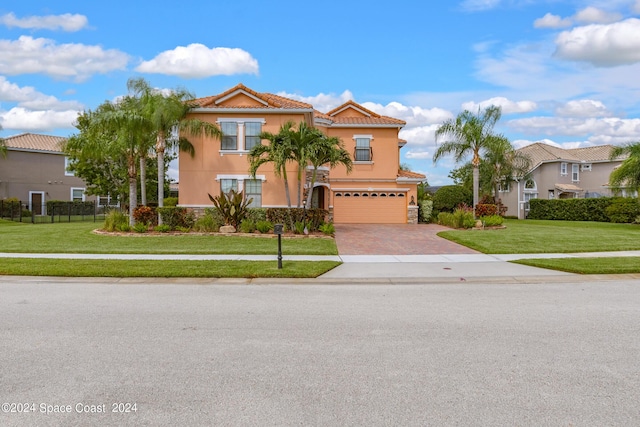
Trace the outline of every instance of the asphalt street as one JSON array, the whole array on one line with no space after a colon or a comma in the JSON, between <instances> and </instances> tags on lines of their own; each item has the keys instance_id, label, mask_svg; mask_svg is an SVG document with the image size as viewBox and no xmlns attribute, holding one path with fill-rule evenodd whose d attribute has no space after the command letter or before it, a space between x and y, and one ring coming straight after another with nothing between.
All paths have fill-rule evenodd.
<instances>
[{"instance_id":1,"label":"asphalt street","mask_svg":"<svg viewBox=\"0 0 640 427\"><path fill-rule=\"evenodd\" d=\"M265 425L374 426L478 425L563 426L640 425L640 279L584 281L576 275L556 282L516 283L445 283L363 284L307 282L280 284L208 284L202 281L146 281L101 279L61 279L6 277L0 279L0 426L187 425L261 426Z\"/></svg>"}]
</instances>

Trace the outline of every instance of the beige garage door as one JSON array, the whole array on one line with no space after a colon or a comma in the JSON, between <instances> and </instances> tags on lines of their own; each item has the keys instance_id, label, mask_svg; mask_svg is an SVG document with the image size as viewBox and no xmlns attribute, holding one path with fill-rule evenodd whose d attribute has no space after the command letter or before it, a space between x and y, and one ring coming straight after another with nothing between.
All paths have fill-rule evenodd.
<instances>
[{"instance_id":1,"label":"beige garage door","mask_svg":"<svg viewBox=\"0 0 640 427\"><path fill-rule=\"evenodd\" d=\"M334 223L367 223L390 224L402 224L407 223L406 200L406 193L400 192L365 192L343 191L335 191L333 195Z\"/></svg>"}]
</instances>

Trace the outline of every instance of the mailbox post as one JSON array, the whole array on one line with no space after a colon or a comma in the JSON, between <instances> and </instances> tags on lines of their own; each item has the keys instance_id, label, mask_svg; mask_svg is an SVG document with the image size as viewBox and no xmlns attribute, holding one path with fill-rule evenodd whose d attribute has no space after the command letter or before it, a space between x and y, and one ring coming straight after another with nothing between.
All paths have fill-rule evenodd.
<instances>
[{"instance_id":1,"label":"mailbox post","mask_svg":"<svg viewBox=\"0 0 640 427\"><path fill-rule=\"evenodd\" d=\"M278 237L278 269L282 269L282 257L281 240L281 236L283 233L284 229L284 225L282 224L275 224L274 227L274 232Z\"/></svg>"}]
</instances>

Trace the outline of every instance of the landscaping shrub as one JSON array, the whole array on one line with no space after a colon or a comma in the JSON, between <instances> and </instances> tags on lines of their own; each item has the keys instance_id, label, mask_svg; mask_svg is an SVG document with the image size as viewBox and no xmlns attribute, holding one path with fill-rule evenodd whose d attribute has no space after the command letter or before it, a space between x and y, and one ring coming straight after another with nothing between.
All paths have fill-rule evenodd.
<instances>
[{"instance_id":1,"label":"landscaping shrub","mask_svg":"<svg viewBox=\"0 0 640 427\"><path fill-rule=\"evenodd\" d=\"M72 201L50 200L46 202L46 209L47 215L93 215L95 210L95 203L92 201Z\"/></svg>"},{"instance_id":2,"label":"landscaping shrub","mask_svg":"<svg viewBox=\"0 0 640 427\"><path fill-rule=\"evenodd\" d=\"M499 215L498 206L494 204L478 204L476 207L476 216L479 217L484 217L496 215Z\"/></svg>"},{"instance_id":3,"label":"landscaping shrub","mask_svg":"<svg viewBox=\"0 0 640 427\"><path fill-rule=\"evenodd\" d=\"M125 214L118 210L111 210L105 217L105 222L103 227L106 231L110 232L121 231L121 225L128 225L128 218Z\"/></svg>"},{"instance_id":4,"label":"landscaping shrub","mask_svg":"<svg viewBox=\"0 0 640 427\"><path fill-rule=\"evenodd\" d=\"M616 198L612 201L611 205L606 208L606 213L610 221L614 223L633 223L640 215L640 203L637 199L627 198Z\"/></svg>"},{"instance_id":5,"label":"landscaping shrub","mask_svg":"<svg viewBox=\"0 0 640 427\"><path fill-rule=\"evenodd\" d=\"M12 218L17 217L21 214L22 210L22 206L20 201L16 198L8 198L0 201L0 217L5 218Z\"/></svg>"},{"instance_id":6,"label":"landscaping shrub","mask_svg":"<svg viewBox=\"0 0 640 427\"><path fill-rule=\"evenodd\" d=\"M440 212L453 212L459 205L464 204L468 205L472 203L473 196L471 192L465 188L461 186L449 185L451 186L444 186L437 190L433 197L433 210Z\"/></svg>"},{"instance_id":7,"label":"landscaping shrub","mask_svg":"<svg viewBox=\"0 0 640 427\"><path fill-rule=\"evenodd\" d=\"M124 232L130 232L132 228L131 227L128 223L123 223L125 224L120 224L117 229L117 231Z\"/></svg>"},{"instance_id":8,"label":"landscaping shrub","mask_svg":"<svg viewBox=\"0 0 640 427\"><path fill-rule=\"evenodd\" d=\"M157 214L154 208L147 206L139 206L134 209L133 214L135 222L147 225L152 226L157 224Z\"/></svg>"},{"instance_id":9,"label":"landscaping shrub","mask_svg":"<svg viewBox=\"0 0 640 427\"><path fill-rule=\"evenodd\" d=\"M171 227L170 226L166 224L161 224L163 225L158 225L154 227L154 230L158 232L165 233L171 231Z\"/></svg>"},{"instance_id":10,"label":"landscaping shrub","mask_svg":"<svg viewBox=\"0 0 640 427\"><path fill-rule=\"evenodd\" d=\"M245 199L242 192L237 192L231 189L228 193L222 193L218 196L214 197L209 194L209 198L213 203L223 219L225 224L234 226L237 230L238 229L242 221L246 218L248 210L248 206L253 199Z\"/></svg>"},{"instance_id":11,"label":"landscaping shrub","mask_svg":"<svg viewBox=\"0 0 640 427\"><path fill-rule=\"evenodd\" d=\"M133 228L134 231L138 233L145 233L148 231L148 227L146 224L142 223L136 223Z\"/></svg>"},{"instance_id":12,"label":"landscaping shrub","mask_svg":"<svg viewBox=\"0 0 640 427\"><path fill-rule=\"evenodd\" d=\"M173 207L177 206L178 202L178 198L176 197L168 197L163 200L164 207Z\"/></svg>"},{"instance_id":13,"label":"landscaping shrub","mask_svg":"<svg viewBox=\"0 0 640 427\"><path fill-rule=\"evenodd\" d=\"M329 222L330 223L324 223L319 226L319 229L323 234L328 235L334 235L335 233L335 228L333 223Z\"/></svg>"},{"instance_id":14,"label":"landscaping shrub","mask_svg":"<svg viewBox=\"0 0 640 427\"><path fill-rule=\"evenodd\" d=\"M615 198L605 198L573 199L555 199L551 200L533 199L529 200L530 208L527 219L559 220L576 221L588 221L609 222L610 220L606 212L607 207L611 205Z\"/></svg>"},{"instance_id":15,"label":"landscaping shrub","mask_svg":"<svg viewBox=\"0 0 640 427\"><path fill-rule=\"evenodd\" d=\"M457 208L454 213L444 212L440 212L438 215L438 224L453 228L462 229L466 229L475 227L475 221L473 214L474 213L467 208Z\"/></svg>"},{"instance_id":16,"label":"landscaping shrub","mask_svg":"<svg viewBox=\"0 0 640 427\"><path fill-rule=\"evenodd\" d=\"M431 221L431 217L433 209L433 200L424 200L419 203L419 223L427 223Z\"/></svg>"},{"instance_id":17,"label":"landscaping shrub","mask_svg":"<svg viewBox=\"0 0 640 427\"><path fill-rule=\"evenodd\" d=\"M245 219L241 222L240 227L240 231L243 233L253 233L256 229L256 223L253 221L249 219Z\"/></svg>"},{"instance_id":18,"label":"landscaping shrub","mask_svg":"<svg viewBox=\"0 0 640 427\"><path fill-rule=\"evenodd\" d=\"M224 225L222 220L220 220L211 212L205 211L205 215L197 219L193 227L194 230L198 232L218 232L220 227Z\"/></svg>"},{"instance_id":19,"label":"landscaping shrub","mask_svg":"<svg viewBox=\"0 0 640 427\"><path fill-rule=\"evenodd\" d=\"M305 224L302 222L297 222L293 225L295 226L294 231L295 234L303 234L304 232ZM308 228L307 229L308 231Z\"/></svg>"},{"instance_id":20,"label":"landscaping shrub","mask_svg":"<svg viewBox=\"0 0 640 427\"><path fill-rule=\"evenodd\" d=\"M257 223L261 221L266 221L267 219L266 212L266 208L248 208L246 218L251 220L255 223Z\"/></svg>"},{"instance_id":21,"label":"landscaping shrub","mask_svg":"<svg viewBox=\"0 0 640 427\"><path fill-rule=\"evenodd\" d=\"M293 223L300 222L305 222L305 215L306 217L306 223L308 231L317 231L320 225L325 222L328 215L328 211L316 208L311 209L295 208L290 209ZM266 219L274 224L289 224L289 208L266 208Z\"/></svg>"},{"instance_id":22,"label":"landscaping shrub","mask_svg":"<svg viewBox=\"0 0 640 427\"><path fill-rule=\"evenodd\" d=\"M271 222L267 221L258 221L256 224L256 228L260 233L264 234L269 233L272 229L273 231L273 225Z\"/></svg>"},{"instance_id":23,"label":"landscaping shrub","mask_svg":"<svg viewBox=\"0 0 640 427\"><path fill-rule=\"evenodd\" d=\"M499 226L503 225L504 219L502 216L498 215L491 215L489 216L481 217L480 219L486 227Z\"/></svg>"},{"instance_id":24,"label":"landscaping shrub","mask_svg":"<svg viewBox=\"0 0 640 427\"><path fill-rule=\"evenodd\" d=\"M163 224L167 225L172 229L176 229L179 227L191 229L195 222L195 215L192 210L182 207L163 207L157 209L162 219Z\"/></svg>"},{"instance_id":25,"label":"landscaping shrub","mask_svg":"<svg viewBox=\"0 0 640 427\"><path fill-rule=\"evenodd\" d=\"M187 227L177 226L175 229L175 230L183 233L187 233L191 231L191 228Z\"/></svg>"}]
</instances>

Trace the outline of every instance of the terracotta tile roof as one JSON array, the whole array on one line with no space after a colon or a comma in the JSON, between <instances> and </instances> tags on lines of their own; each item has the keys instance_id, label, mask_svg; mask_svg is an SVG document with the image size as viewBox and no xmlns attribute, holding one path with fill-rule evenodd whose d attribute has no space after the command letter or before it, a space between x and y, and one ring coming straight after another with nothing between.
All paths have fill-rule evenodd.
<instances>
[{"instance_id":1,"label":"terracotta tile roof","mask_svg":"<svg viewBox=\"0 0 640 427\"><path fill-rule=\"evenodd\" d=\"M62 145L66 140L66 138L62 137L38 134L26 133L4 138L8 149L45 151L52 152L62 152Z\"/></svg>"},{"instance_id":2,"label":"terracotta tile roof","mask_svg":"<svg viewBox=\"0 0 640 427\"><path fill-rule=\"evenodd\" d=\"M239 84L220 94L212 96L196 99L191 102L198 107L207 108L215 108L217 107L216 103L219 101L236 92L244 92L267 104L258 107L254 106L238 107L233 108L245 108L249 109L254 108L292 109L303 109L308 110L313 108L312 105L273 94L267 93L259 93L241 84Z\"/></svg>"},{"instance_id":3,"label":"terracotta tile roof","mask_svg":"<svg viewBox=\"0 0 640 427\"><path fill-rule=\"evenodd\" d=\"M614 147L611 145L606 145L572 149L565 149L538 142L518 149L519 152L526 154L532 159L533 170L542 163L554 161L581 162L591 162L608 161L611 151Z\"/></svg>"},{"instance_id":4,"label":"terracotta tile roof","mask_svg":"<svg viewBox=\"0 0 640 427\"><path fill-rule=\"evenodd\" d=\"M243 92L265 104L258 106L235 106L232 108L243 109L287 109L314 110L314 118L330 121L333 124L353 126L351 125L384 125L403 126L407 123L398 119L380 115L359 105L353 101L349 101L345 103L326 114L314 109L311 104L298 101L278 95L269 93L259 93L247 87L242 84L239 84L217 95L195 99L191 102L195 107L217 109L221 101L237 92ZM355 116L341 116L337 117L334 115L349 108L353 108L363 113Z\"/></svg>"},{"instance_id":5,"label":"terracotta tile roof","mask_svg":"<svg viewBox=\"0 0 640 427\"><path fill-rule=\"evenodd\" d=\"M425 179L426 175L410 171L403 170L399 170L398 173L398 177L401 178L421 179Z\"/></svg>"}]
</instances>

